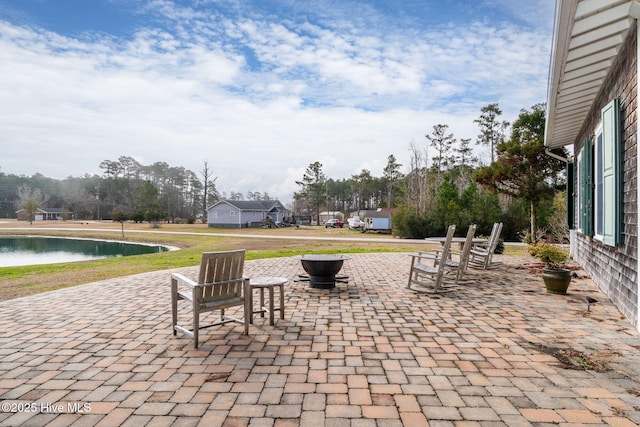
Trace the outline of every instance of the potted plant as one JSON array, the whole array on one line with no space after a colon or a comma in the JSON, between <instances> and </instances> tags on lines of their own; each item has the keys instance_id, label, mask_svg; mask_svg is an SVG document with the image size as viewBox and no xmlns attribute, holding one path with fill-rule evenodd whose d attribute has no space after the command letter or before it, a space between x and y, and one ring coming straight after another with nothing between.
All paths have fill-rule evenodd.
<instances>
[{"instance_id":1,"label":"potted plant","mask_svg":"<svg viewBox=\"0 0 640 427\"><path fill-rule=\"evenodd\" d=\"M538 259L546 265L543 271L543 280L546 286L547 292L557 294L566 294L569 285L571 280L571 270L565 267L569 256L568 252L555 245L547 243L537 243L527 247L528 253Z\"/></svg>"}]
</instances>

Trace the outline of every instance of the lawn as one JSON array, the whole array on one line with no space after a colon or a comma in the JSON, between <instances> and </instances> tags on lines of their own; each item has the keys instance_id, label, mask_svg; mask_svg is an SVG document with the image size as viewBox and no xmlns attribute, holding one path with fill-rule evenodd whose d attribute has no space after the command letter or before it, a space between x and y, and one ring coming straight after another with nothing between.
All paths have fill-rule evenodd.
<instances>
[{"instance_id":1,"label":"lawn","mask_svg":"<svg viewBox=\"0 0 640 427\"><path fill-rule=\"evenodd\" d=\"M396 239L386 234L366 234L346 229L330 229L308 226L273 229L224 229L210 228L203 224L192 225L162 224L154 228L147 224L123 224L108 222L36 222L32 224L4 219L0 224L0 235L40 235L89 238L160 244L177 247L181 250L150 254L80 262L0 268L0 301L87 283L145 272L198 265L202 252L227 250L243 248L247 250L247 260L291 256L306 253L350 253L384 251L400 251L405 252L436 247L421 240ZM507 254L522 255L520 248L507 247Z\"/></svg>"},{"instance_id":2,"label":"lawn","mask_svg":"<svg viewBox=\"0 0 640 427\"><path fill-rule=\"evenodd\" d=\"M297 255L303 253L322 253L388 251L409 251L425 246L423 242L397 239L390 243L376 241L382 238L391 239L390 235L365 234L345 229L326 229L322 227L308 227L277 229L216 229L201 225L187 225L163 224L154 229L148 224L125 224L123 229L119 223L105 222L42 222L30 224L23 222L3 220L0 224L0 235L39 235L92 238L168 245L181 248L175 251L81 262L0 268L0 301L100 280L152 271L198 265L202 252L243 248L247 250L247 259L254 259ZM328 239L344 239L355 238L359 241L337 240L308 240L313 238ZM259 236L263 238L249 237L245 235Z\"/></svg>"}]
</instances>

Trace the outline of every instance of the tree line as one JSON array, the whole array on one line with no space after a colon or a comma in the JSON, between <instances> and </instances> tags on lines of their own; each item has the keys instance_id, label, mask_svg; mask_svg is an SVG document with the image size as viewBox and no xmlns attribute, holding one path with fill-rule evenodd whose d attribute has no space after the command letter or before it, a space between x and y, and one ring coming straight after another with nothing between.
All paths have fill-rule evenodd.
<instances>
[{"instance_id":1,"label":"tree line","mask_svg":"<svg viewBox=\"0 0 640 427\"><path fill-rule=\"evenodd\" d=\"M491 163L483 166L474 154L471 139L456 139L446 124L435 124L423 143L410 142L410 163L405 174L393 153L389 155L382 176L376 177L368 170L364 169L348 178L337 179L326 177L320 162L311 163L298 183L300 190L294 193L293 214L315 217L318 221L320 210L338 211L347 215L352 212L381 208L395 208L393 230L398 236L417 238L443 234L449 224L455 223L462 232L470 223L476 223L480 234L489 232L494 221L504 222L504 237L514 239L525 229L534 240L541 229L551 228L564 208L554 197L561 193L564 183L563 162L545 154L544 141L545 105L536 104L529 110L523 110L513 125L500 119L502 112L496 103L483 107L476 123L480 129L475 143L488 149ZM76 219L108 219L143 221L167 220L192 222L201 216L206 219L206 208L220 199L247 200L271 199L266 192L219 194L212 171L206 160L199 174L182 167L171 166L163 161L144 166L131 157L122 156L115 160L105 160L99 164L102 174L56 180L37 174L30 177L0 174L0 217L15 217L15 211L27 204L63 208L73 212ZM564 149L555 149L554 154L567 157ZM511 135L507 137L506 132L511 125Z\"/></svg>"},{"instance_id":2,"label":"tree line","mask_svg":"<svg viewBox=\"0 0 640 427\"><path fill-rule=\"evenodd\" d=\"M215 188L215 181L206 161L200 175L182 167L174 167L164 162L157 162L150 165L143 165L130 157L122 156L115 160L103 160L99 166L103 171L102 175L85 175L81 177L70 177L60 180L45 177L39 173L29 177L0 173L0 201L5 201L0 206L0 217L14 217L16 210L22 208L25 202L35 200L40 207L61 208L71 211L76 219L97 219L117 217L124 217L137 221L155 221L160 219L195 218L203 212L208 202L216 200L219 196Z\"/></svg>"},{"instance_id":3,"label":"tree line","mask_svg":"<svg viewBox=\"0 0 640 427\"><path fill-rule=\"evenodd\" d=\"M479 234L489 234L494 222L504 222L503 234L505 238L537 240L541 234L552 233L559 239L566 231L564 224L564 208L565 164L558 158L567 158L568 154L564 148L551 150L555 156L548 156L544 144L545 104L536 104L529 110L523 109L512 125L500 119L502 112L496 103L481 108L481 114L475 122L480 127L476 143L488 147L491 160L490 165L482 165L474 155L470 139L456 139L446 124L435 124L431 133L425 135L428 144L411 143L409 171L404 175L394 156L390 154L381 177L374 177L365 169L350 178L336 181L325 176L320 161L310 164L298 184L301 190L294 194L296 211L319 218L320 209L348 212L385 207L395 208L393 218L393 233L401 237L418 238L444 234L449 224L456 224L459 233L464 234L470 224L475 223ZM510 125L512 130L510 136L505 135Z\"/></svg>"}]
</instances>

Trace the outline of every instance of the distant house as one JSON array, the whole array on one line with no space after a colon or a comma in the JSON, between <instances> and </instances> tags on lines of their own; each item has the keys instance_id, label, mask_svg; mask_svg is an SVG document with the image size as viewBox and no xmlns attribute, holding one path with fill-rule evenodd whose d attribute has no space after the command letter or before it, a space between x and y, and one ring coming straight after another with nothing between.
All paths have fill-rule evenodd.
<instances>
[{"instance_id":1,"label":"distant house","mask_svg":"<svg viewBox=\"0 0 640 427\"><path fill-rule=\"evenodd\" d=\"M239 201L231 200L223 200L216 203L207 209L207 222L209 227L228 227L241 228L259 226L268 218L275 223L279 223L291 217L291 211L285 208L281 202L276 200Z\"/></svg>"},{"instance_id":2,"label":"distant house","mask_svg":"<svg viewBox=\"0 0 640 427\"><path fill-rule=\"evenodd\" d=\"M568 217L571 234L571 255L592 278L594 282L640 331L640 294L638 286L638 261L639 257L638 232L638 161L640 117L638 113L638 30L640 15L640 1L600 0L596 1L557 0L555 29L549 76L545 145L550 148L570 146L574 149L568 164Z\"/></svg>"},{"instance_id":3,"label":"distant house","mask_svg":"<svg viewBox=\"0 0 640 427\"><path fill-rule=\"evenodd\" d=\"M67 220L72 218L72 212L59 208L39 208L33 218L34 221L53 220ZM24 209L21 209L16 212L17 219L21 221L27 221L31 220L28 214Z\"/></svg>"}]
</instances>

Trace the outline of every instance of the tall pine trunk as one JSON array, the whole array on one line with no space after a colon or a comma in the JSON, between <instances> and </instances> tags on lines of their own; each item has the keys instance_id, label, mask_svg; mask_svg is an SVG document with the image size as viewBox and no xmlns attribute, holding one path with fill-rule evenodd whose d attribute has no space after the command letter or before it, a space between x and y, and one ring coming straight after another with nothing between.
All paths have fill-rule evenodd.
<instances>
[{"instance_id":1,"label":"tall pine trunk","mask_svg":"<svg viewBox=\"0 0 640 427\"><path fill-rule=\"evenodd\" d=\"M532 200L530 203L530 212L531 234L531 242L536 244L537 240L537 226L536 221L535 204Z\"/></svg>"}]
</instances>

